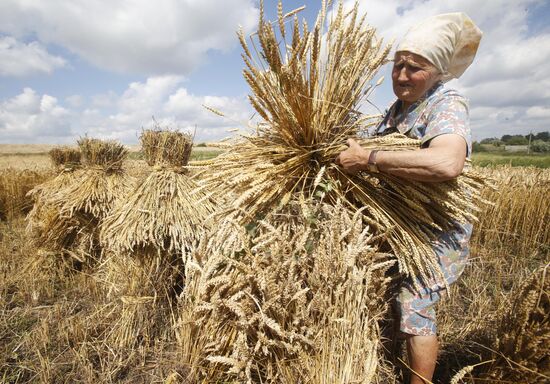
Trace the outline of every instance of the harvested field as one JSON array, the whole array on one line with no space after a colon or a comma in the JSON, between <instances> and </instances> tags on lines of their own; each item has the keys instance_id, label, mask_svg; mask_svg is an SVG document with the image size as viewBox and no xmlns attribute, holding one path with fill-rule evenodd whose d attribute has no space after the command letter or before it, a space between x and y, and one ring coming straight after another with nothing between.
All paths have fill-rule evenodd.
<instances>
[{"instance_id":1,"label":"harvested field","mask_svg":"<svg viewBox=\"0 0 550 384\"><path fill-rule=\"evenodd\" d=\"M549 172L530 168L499 167L484 172L496 180L496 192L488 189L482 193L487 197L496 195L495 204L482 213L474 234L471 261L462 279L453 287L451 296L441 304L439 313L440 331L443 344L436 382L447 383L454 374L465 367L487 362L464 373L463 383L509 382L524 383L545 382L549 374L547 345L538 341L545 338L549 331L547 301L548 293L548 274L544 268L550 261L548 217L549 203L544 192L550 176ZM113 304L106 300L97 279L60 263L54 254L37 251L30 243L25 232L24 212L14 211L8 220L0 222L0 280L1 302L0 333L2 340L0 351L0 375L8 382L99 382L181 382L201 359L200 352L188 345L183 351L180 344L192 336L182 322L184 313L170 315L172 324L160 343L146 343L136 350L116 351L106 344L111 326L115 320L112 316ZM389 383L398 382L400 368L379 355L373 363L379 382ZM11 185L32 187L25 172L11 174ZM321 364L316 372L331 361L312 360L310 364ZM48 172L35 179L34 184L53 176ZM532 332L509 333L522 327ZM510 350L515 341L522 347L518 350ZM531 307L530 295L537 298ZM150 312L147 317L154 320L155 314ZM516 308L513 315L509 315L510 308ZM337 348L336 339L329 343ZM5 201L14 195L2 196ZM342 328L333 332L347 332Z\"/></svg>"},{"instance_id":2,"label":"harvested field","mask_svg":"<svg viewBox=\"0 0 550 384\"><path fill-rule=\"evenodd\" d=\"M0 169L4 168L27 169L43 171L49 169L51 164L49 156L47 152L34 153L12 152L8 149L4 148L4 152L0 152ZM212 159L222 153L221 149L214 147L195 147L191 154L191 161ZM129 158L127 168L132 168L134 162L143 163L143 153L141 152L141 148L135 148L129 151Z\"/></svg>"}]
</instances>

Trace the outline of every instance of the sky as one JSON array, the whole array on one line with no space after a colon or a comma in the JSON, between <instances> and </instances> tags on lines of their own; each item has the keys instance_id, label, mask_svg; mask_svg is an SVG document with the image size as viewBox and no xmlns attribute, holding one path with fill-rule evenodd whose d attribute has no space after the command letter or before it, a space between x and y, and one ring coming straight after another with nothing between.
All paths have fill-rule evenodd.
<instances>
[{"instance_id":1,"label":"sky","mask_svg":"<svg viewBox=\"0 0 550 384\"><path fill-rule=\"evenodd\" d=\"M259 16L259 0L0 0L0 143L27 143L70 144L83 135L119 140L127 144L137 144L141 129L153 127L153 119L162 126L195 132L195 142L216 141L231 135L234 128L244 128L254 114L246 98L250 90L242 77L243 66L236 31L240 26L247 36L254 32ZM473 140L550 130L550 0L359 0L360 9L385 43L397 43L414 23L435 14L460 11L468 14L484 33L478 52L473 64L460 79L448 83L470 100L470 114ZM386 64L375 78L386 78L369 100L384 111L394 99L391 88L390 67ZM283 1L284 13L306 5L299 15L313 25L322 1ZM267 19L276 19L277 0L264 0ZM223 112L227 117L220 117L205 109L204 104ZM351 6L353 1L346 0L343 5Z\"/></svg>"}]
</instances>

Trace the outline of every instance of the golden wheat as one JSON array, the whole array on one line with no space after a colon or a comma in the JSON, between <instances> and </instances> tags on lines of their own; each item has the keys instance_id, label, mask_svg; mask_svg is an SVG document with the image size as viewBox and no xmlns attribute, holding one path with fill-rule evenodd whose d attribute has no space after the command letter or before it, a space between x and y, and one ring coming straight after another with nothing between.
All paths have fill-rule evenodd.
<instances>
[{"instance_id":1,"label":"golden wheat","mask_svg":"<svg viewBox=\"0 0 550 384\"><path fill-rule=\"evenodd\" d=\"M12 168L0 169L0 220L11 221L18 217L27 214L32 207L32 199L26 194L38 184L46 180L52 176L50 172L42 172L26 169L21 170Z\"/></svg>"},{"instance_id":2,"label":"golden wheat","mask_svg":"<svg viewBox=\"0 0 550 384\"><path fill-rule=\"evenodd\" d=\"M80 165L81 155L80 150L75 148L67 147L57 147L52 149L48 152L51 161L55 168L71 168Z\"/></svg>"},{"instance_id":3,"label":"golden wheat","mask_svg":"<svg viewBox=\"0 0 550 384\"><path fill-rule=\"evenodd\" d=\"M279 32L285 44L280 44L273 24L265 21L261 13L256 37L261 49L259 57L252 56L250 48L241 33L240 40L244 50L243 58L246 66L244 76L252 91L251 104L265 121L257 126L256 134L243 137L225 153L210 161L193 164L206 167L201 181L206 188L228 197L226 208L220 215L232 215L246 223L254 222L288 200L294 193L303 193L311 199L320 194L328 202L344 201L346 209L365 207L364 213L374 232L386 235L387 242L398 259L401 273L427 282L442 275L430 244L439 230L447 230L457 222L474 222L478 204L483 203L478 193L486 180L473 172L446 183L426 183L414 182L383 174L362 174L352 177L334 164L334 158L345 148L344 141L350 137L355 137L378 121L378 116L364 116L356 112L365 98L364 89L385 60L389 47L383 48L373 29L367 26L356 5L347 13L339 3L325 31L326 4L324 3L314 27L300 31L296 19L291 42L286 41L283 21L279 22ZM359 140L364 147L388 150L411 150L420 148L420 142L401 135Z\"/></svg>"},{"instance_id":4,"label":"golden wheat","mask_svg":"<svg viewBox=\"0 0 550 384\"><path fill-rule=\"evenodd\" d=\"M360 211L352 216L340 205L333 207L326 205L312 206L304 200L292 203L246 230L237 223L229 220L207 233L192 251L186 264L186 283L182 296L179 331L183 358L191 367L191 377L211 382L233 380L251 383L272 382L320 383L332 376L336 382L369 382L376 374L380 349L377 321L385 314L386 304L384 293L389 280L383 275L394 262L386 255L377 252L368 228L363 225Z\"/></svg>"},{"instance_id":5,"label":"golden wheat","mask_svg":"<svg viewBox=\"0 0 550 384\"><path fill-rule=\"evenodd\" d=\"M524 168L514 168L506 166L493 169L489 168L482 171L486 177L500 180L496 190L484 189L483 197L494 202L493 206L487 208L476 227L476 235L473 239L473 245L481 244L495 252L503 253L514 252L526 257L532 257L537 253L548 251L548 244L550 244L550 228L547 224L550 219L550 206L548 202L548 192L550 188L550 171L546 169Z\"/></svg>"},{"instance_id":6,"label":"golden wheat","mask_svg":"<svg viewBox=\"0 0 550 384\"><path fill-rule=\"evenodd\" d=\"M107 142L96 139L85 138L78 141L84 165L82 169L70 166L66 169L57 167L61 171L55 178L35 187L30 193L34 200L34 208L28 216L29 232L33 233L39 246L54 251L62 251L80 262L93 260L101 254L98 239L98 225L113 207L118 199L123 199L133 184L133 180L122 169L122 162L128 152L123 146L114 142ZM66 156L66 161L72 161L72 156Z\"/></svg>"},{"instance_id":7,"label":"golden wheat","mask_svg":"<svg viewBox=\"0 0 550 384\"><path fill-rule=\"evenodd\" d=\"M171 312L177 296L184 284L183 254L192 246L202 230L204 221L215 209L214 201L203 191L197 191L197 186L190 178L185 168L192 148L192 139L190 135L175 131L155 129L143 131L141 140L146 162L154 168L112 211L102 222L100 238L109 256L99 269L97 275L107 291L107 299L113 301L115 310L118 314L108 338L108 343L120 349L147 345L157 338L165 336L170 328Z\"/></svg>"}]
</instances>

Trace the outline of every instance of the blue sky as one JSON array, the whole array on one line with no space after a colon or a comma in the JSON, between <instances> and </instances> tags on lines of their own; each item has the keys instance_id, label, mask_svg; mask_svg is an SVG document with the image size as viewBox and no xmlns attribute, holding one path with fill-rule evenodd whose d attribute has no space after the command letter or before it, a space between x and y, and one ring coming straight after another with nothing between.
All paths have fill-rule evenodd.
<instances>
[{"instance_id":1,"label":"blue sky","mask_svg":"<svg viewBox=\"0 0 550 384\"><path fill-rule=\"evenodd\" d=\"M152 116L163 124L184 129L197 129L197 141L214 141L230 135L229 129L245 125L252 113L246 99L248 88L241 75L243 66L235 33L240 24L248 34L253 31L258 19L258 0L124 0L113 2L106 0L1 0L0 5L0 143L72 143L83 134L107 138L115 138L129 144L136 143L141 128L151 126ZM475 62L461 78L449 83L470 99L472 134L477 141L485 137L550 130L550 78L546 70L550 57L550 1L532 0L407 0L362 0L359 7L367 14L367 20L387 42L401 37L414 22L437 13L465 11L485 33ZM320 1L288 1L283 2L285 12L307 5L300 15L312 26L320 6ZM371 100L383 110L393 100L388 68L382 68L380 72L386 79ZM278 1L265 0L266 18L275 19ZM229 118L223 119L205 110L201 104L210 105L225 112Z\"/></svg>"}]
</instances>

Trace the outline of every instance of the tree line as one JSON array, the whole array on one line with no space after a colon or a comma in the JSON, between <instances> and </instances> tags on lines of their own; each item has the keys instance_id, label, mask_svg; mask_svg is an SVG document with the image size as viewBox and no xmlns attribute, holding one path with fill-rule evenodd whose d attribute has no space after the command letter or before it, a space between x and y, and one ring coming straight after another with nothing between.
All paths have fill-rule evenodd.
<instances>
[{"instance_id":1,"label":"tree line","mask_svg":"<svg viewBox=\"0 0 550 384\"><path fill-rule=\"evenodd\" d=\"M529 150L535 152L550 152L550 134L547 130L543 132L539 132L535 134L532 133L525 135L518 134L514 135L504 135L499 138L494 137L492 138L485 138L478 143L474 143L478 151L483 149L483 145L492 145L498 147L509 145L522 145L529 146Z\"/></svg>"}]
</instances>

